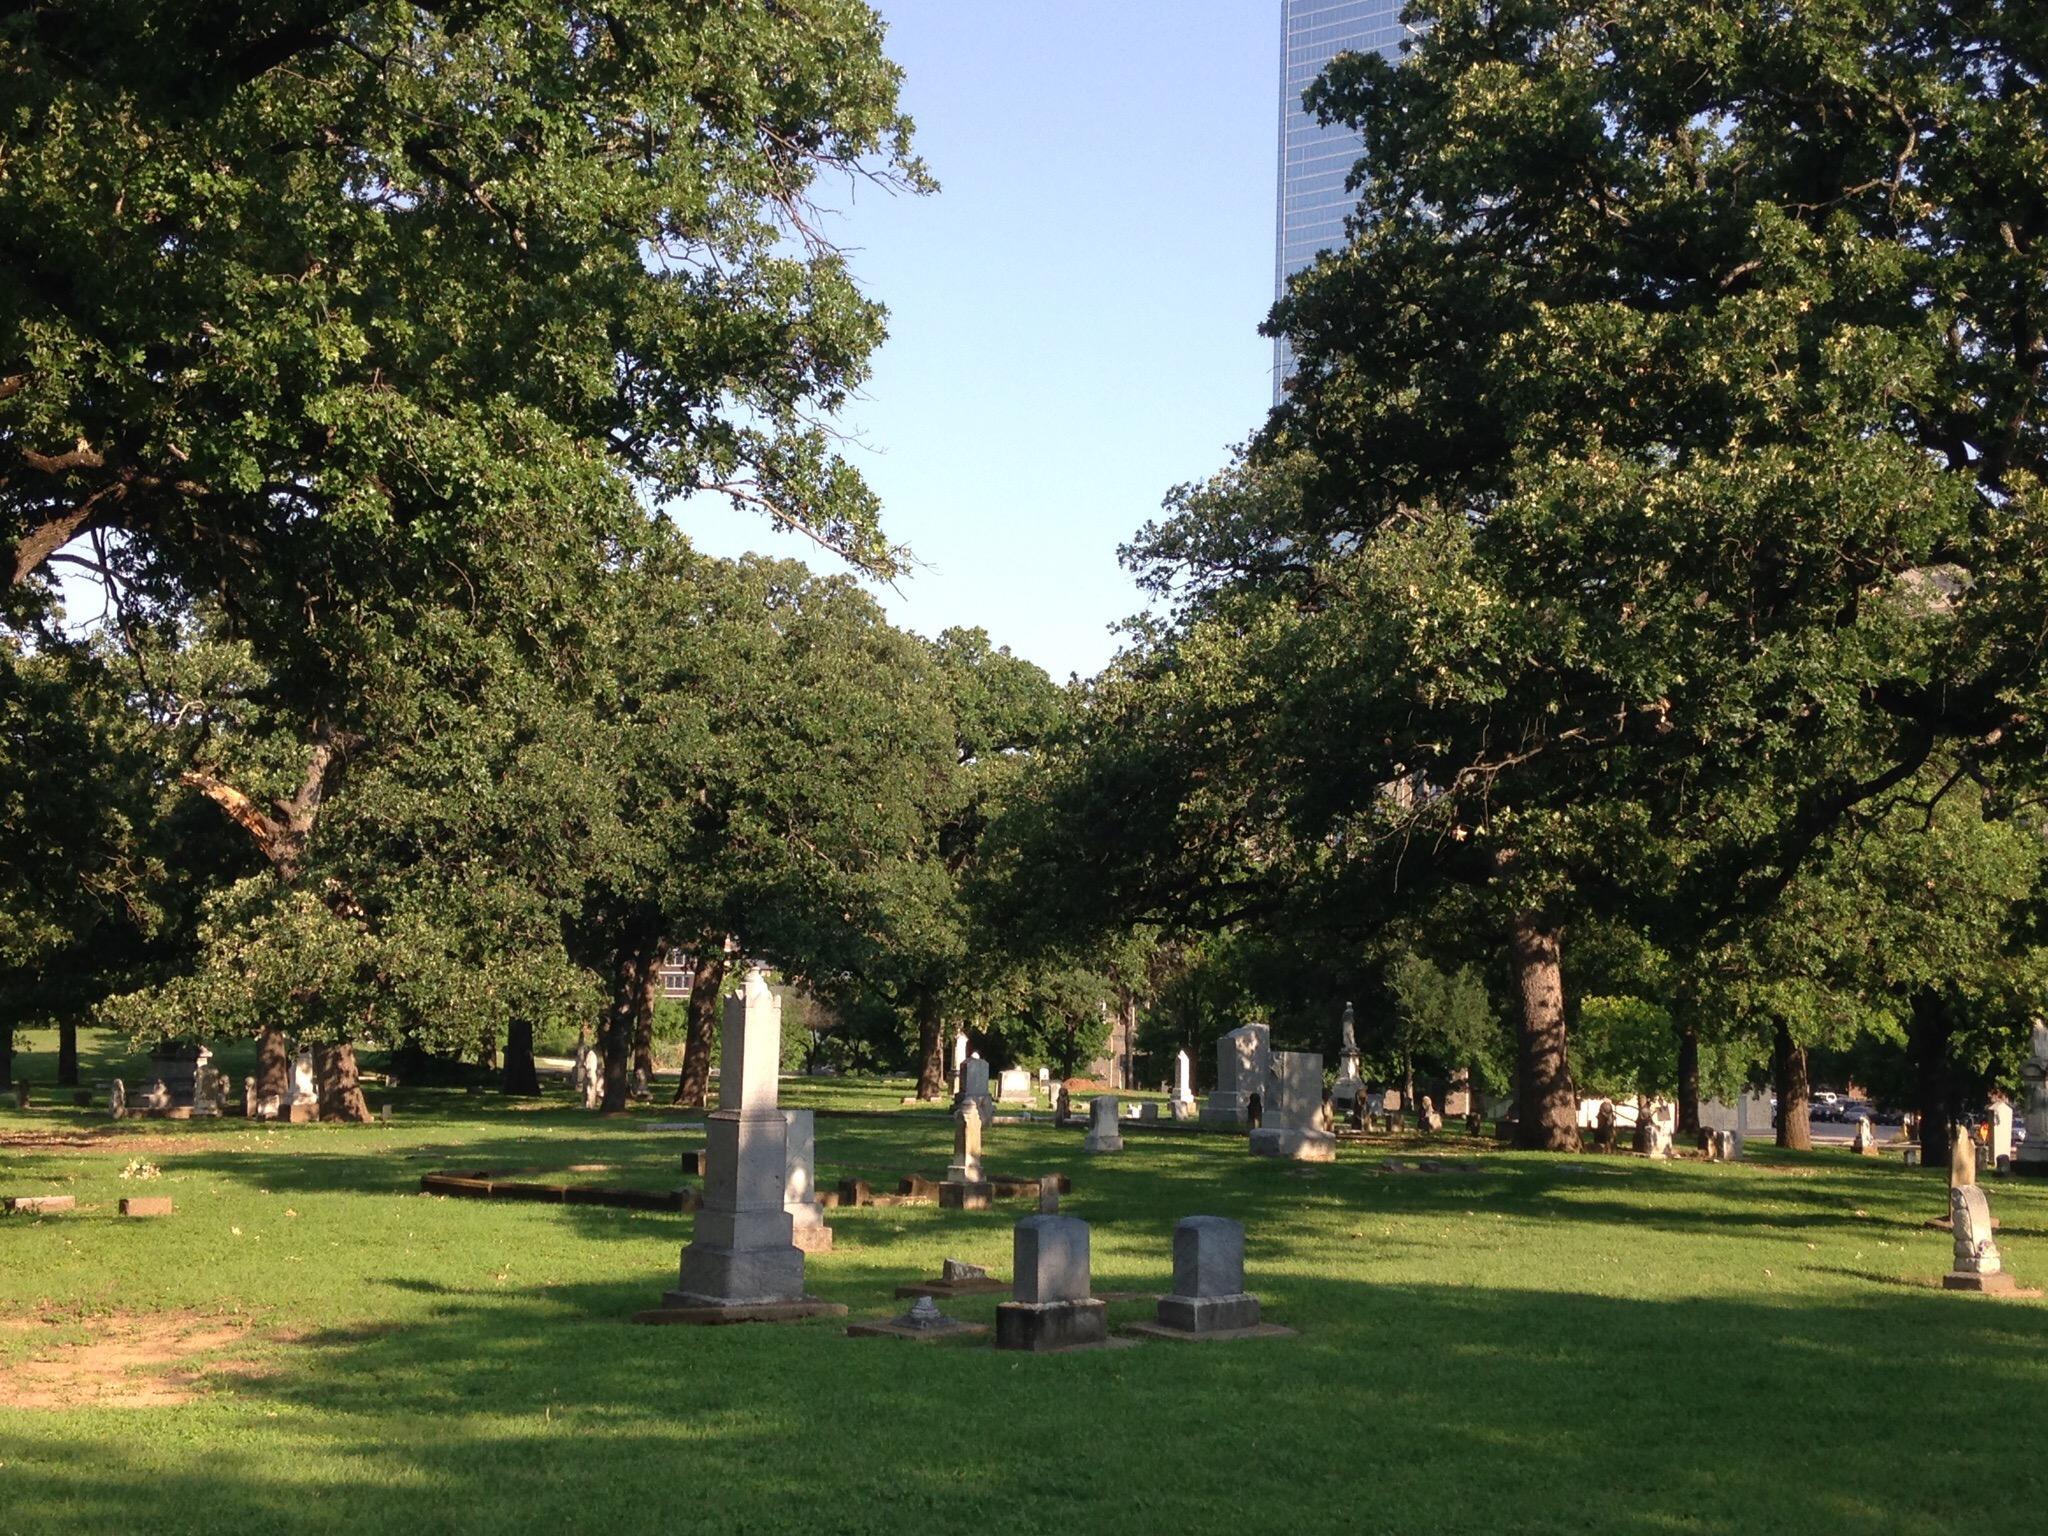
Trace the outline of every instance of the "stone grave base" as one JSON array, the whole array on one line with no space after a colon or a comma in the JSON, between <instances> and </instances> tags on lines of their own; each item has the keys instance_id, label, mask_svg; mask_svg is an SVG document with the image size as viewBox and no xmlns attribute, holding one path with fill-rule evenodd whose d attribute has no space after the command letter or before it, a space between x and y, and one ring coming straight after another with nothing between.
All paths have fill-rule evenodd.
<instances>
[{"instance_id":1,"label":"stone grave base","mask_svg":"<svg viewBox=\"0 0 2048 1536\"><path fill-rule=\"evenodd\" d=\"M1329 1133L1302 1130L1262 1129L1249 1133L1248 1144L1251 1155L1309 1162L1335 1162L1336 1138Z\"/></svg>"},{"instance_id":2,"label":"stone grave base","mask_svg":"<svg viewBox=\"0 0 2048 1536\"><path fill-rule=\"evenodd\" d=\"M701 1208L702 1198L696 1191L680 1189L668 1192L608 1188L601 1186L567 1186L512 1180L485 1170L462 1173L430 1173L420 1177L421 1192L459 1198L602 1206L649 1211L688 1212Z\"/></svg>"},{"instance_id":3,"label":"stone grave base","mask_svg":"<svg viewBox=\"0 0 2048 1536\"><path fill-rule=\"evenodd\" d=\"M1244 1327L1192 1331L1155 1321L1146 1321L1123 1325L1120 1332L1138 1337L1183 1342L1217 1342L1250 1339L1296 1338L1296 1331L1282 1325L1260 1322Z\"/></svg>"},{"instance_id":4,"label":"stone grave base","mask_svg":"<svg viewBox=\"0 0 2048 1536\"><path fill-rule=\"evenodd\" d=\"M1000 1349L1040 1352L1099 1347L1108 1343L1105 1302L1096 1298L1046 1303L1008 1302L997 1307L996 1346Z\"/></svg>"},{"instance_id":5,"label":"stone grave base","mask_svg":"<svg viewBox=\"0 0 2048 1536\"><path fill-rule=\"evenodd\" d=\"M2040 1290L2021 1287L2010 1273L2002 1271L1988 1274L1964 1272L1949 1272L1942 1277L1941 1286L1945 1290L2011 1297L2037 1297L2041 1295Z\"/></svg>"},{"instance_id":6,"label":"stone grave base","mask_svg":"<svg viewBox=\"0 0 2048 1536\"><path fill-rule=\"evenodd\" d=\"M935 1326L913 1326L894 1319L850 1324L846 1330L846 1336L857 1338L879 1337L907 1339L922 1342L986 1335L989 1331L988 1326L950 1318Z\"/></svg>"},{"instance_id":7,"label":"stone grave base","mask_svg":"<svg viewBox=\"0 0 2048 1536\"><path fill-rule=\"evenodd\" d=\"M988 1211L992 1205L992 1186L986 1181L977 1182L943 1183L939 1186L938 1202L941 1209L965 1211Z\"/></svg>"},{"instance_id":8,"label":"stone grave base","mask_svg":"<svg viewBox=\"0 0 2048 1536\"><path fill-rule=\"evenodd\" d=\"M665 1294L663 1306L634 1314L634 1323L653 1325L710 1326L745 1323L787 1323L823 1317L844 1317L848 1311L845 1305L806 1297L787 1301L721 1304L707 1304L700 1299L672 1292Z\"/></svg>"},{"instance_id":9,"label":"stone grave base","mask_svg":"<svg viewBox=\"0 0 2048 1536\"><path fill-rule=\"evenodd\" d=\"M0 1211L19 1214L47 1214L75 1210L76 1197L68 1195L46 1195L9 1197L0 1201Z\"/></svg>"},{"instance_id":10,"label":"stone grave base","mask_svg":"<svg viewBox=\"0 0 2048 1536\"><path fill-rule=\"evenodd\" d=\"M821 1223L815 1226L793 1228L792 1245L806 1254L816 1254L832 1252L835 1237L830 1227Z\"/></svg>"},{"instance_id":11,"label":"stone grave base","mask_svg":"<svg viewBox=\"0 0 2048 1536\"><path fill-rule=\"evenodd\" d=\"M895 1296L899 1299L913 1299L927 1295L935 1300L945 1300L963 1296L1001 1292L1008 1293L1012 1288L1010 1282L990 1276L966 1278L954 1281L938 1280L903 1284L896 1287Z\"/></svg>"},{"instance_id":12,"label":"stone grave base","mask_svg":"<svg viewBox=\"0 0 2048 1536\"><path fill-rule=\"evenodd\" d=\"M119 1214L127 1218L153 1218L174 1215L174 1203L170 1197L130 1197L121 1199L118 1206Z\"/></svg>"},{"instance_id":13,"label":"stone grave base","mask_svg":"<svg viewBox=\"0 0 2048 1536\"><path fill-rule=\"evenodd\" d=\"M1222 1296L1196 1296L1166 1295L1158 1304L1158 1323L1181 1332L1196 1333L1249 1329L1256 1326L1260 1319L1260 1305L1256 1297L1247 1292Z\"/></svg>"}]
</instances>

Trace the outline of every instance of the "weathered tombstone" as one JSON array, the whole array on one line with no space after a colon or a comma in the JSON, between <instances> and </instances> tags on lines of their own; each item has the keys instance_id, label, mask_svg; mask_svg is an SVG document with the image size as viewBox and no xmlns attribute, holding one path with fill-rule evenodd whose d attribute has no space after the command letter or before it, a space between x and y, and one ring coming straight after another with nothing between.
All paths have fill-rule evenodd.
<instances>
[{"instance_id":1,"label":"weathered tombstone","mask_svg":"<svg viewBox=\"0 0 2048 1536\"><path fill-rule=\"evenodd\" d=\"M1173 1248L1173 1291L1157 1303L1157 1321L1163 1326L1191 1334L1212 1334L1254 1328L1259 1322L1259 1302L1244 1289L1244 1230L1240 1223L1216 1216L1190 1216L1175 1224Z\"/></svg>"},{"instance_id":2,"label":"weathered tombstone","mask_svg":"<svg viewBox=\"0 0 2048 1536\"><path fill-rule=\"evenodd\" d=\"M2030 1057L2020 1068L2027 1096L2024 1120L2026 1136L2013 1166L2018 1174L2033 1176L2048 1176L2048 1024L2037 1017L2032 1024Z\"/></svg>"},{"instance_id":3,"label":"weathered tombstone","mask_svg":"<svg viewBox=\"0 0 2048 1536\"><path fill-rule=\"evenodd\" d=\"M664 1296L665 1307L676 1309L741 1309L803 1302L804 1254L792 1241L793 1221L785 1205L788 1125L776 1102L781 1039L780 1004L759 971L750 971L740 992L725 1000L718 1109L707 1116L707 1176L692 1242L682 1252L679 1287Z\"/></svg>"},{"instance_id":4,"label":"weathered tombstone","mask_svg":"<svg viewBox=\"0 0 2048 1536\"><path fill-rule=\"evenodd\" d=\"M2001 1096L1993 1101L1990 1107L1990 1151L1992 1166L1999 1174L2011 1171L2014 1158L2014 1112L2010 1104Z\"/></svg>"},{"instance_id":5,"label":"weathered tombstone","mask_svg":"<svg viewBox=\"0 0 2048 1536\"><path fill-rule=\"evenodd\" d=\"M1945 1289L2010 1294L2016 1287L2012 1277L2003 1271L2002 1259L1993 1236L1993 1223L1983 1189L1973 1184L1953 1187L1950 1192L1951 1220L1953 1236L1953 1268L1942 1280Z\"/></svg>"},{"instance_id":6,"label":"weathered tombstone","mask_svg":"<svg viewBox=\"0 0 2048 1536\"><path fill-rule=\"evenodd\" d=\"M1065 1126L1070 1122L1072 1115L1071 1096L1068 1088L1063 1082L1058 1089L1055 1105L1055 1123L1060 1126Z\"/></svg>"},{"instance_id":7,"label":"weathered tombstone","mask_svg":"<svg viewBox=\"0 0 2048 1536\"><path fill-rule=\"evenodd\" d=\"M1614 1153L1616 1143L1617 1119L1615 1108L1611 1100L1603 1098L1598 1109L1596 1124L1596 1146L1601 1153Z\"/></svg>"},{"instance_id":8,"label":"weathered tombstone","mask_svg":"<svg viewBox=\"0 0 2048 1536\"><path fill-rule=\"evenodd\" d=\"M1041 1352L1105 1343L1107 1336L1105 1304L1091 1296L1089 1232L1086 1222L1064 1215L1035 1215L1016 1224L1013 1242L1013 1300L997 1307L997 1348Z\"/></svg>"},{"instance_id":9,"label":"weathered tombstone","mask_svg":"<svg viewBox=\"0 0 2048 1536\"><path fill-rule=\"evenodd\" d=\"M31 1103L31 1084L26 1080L18 1080L14 1087L14 1097L16 1110L25 1110L29 1108Z\"/></svg>"},{"instance_id":10,"label":"weathered tombstone","mask_svg":"<svg viewBox=\"0 0 2048 1536\"><path fill-rule=\"evenodd\" d=\"M1245 1124L1248 1130L1254 1132L1262 1128L1264 1115L1264 1093L1255 1091L1246 1096Z\"/></svg>"},{"instance_id":11,"label":"weathered tombstone","mask_svg":"<svg viewBox=\"0 0 2048 1536\"><path fill-rule=\"evenodd\" d=\"M1975 1185L1977 1162L1974 1145L1966 1126L1958 1124L1952 1128L1949 1183L1951 1190Z\"/></svg>"},{"instance_id":12,"label":"weathered tombstone","mask_svg":"<svg viewBox=\"0 0 2048 1536\"><path fill-rule=\"evenodd\" d=\"M111 1119L119 1120L126 1112L127 1100L125 1082L117 1077L109 1082L107 1096L109 1115Z\"/></svg>"},{"instance_id":13,"label":"weathered tombstone","mask_svg":"<svg viewBox=\"0 0 2048 1536\"><path fill-rule=\"evenodd\" d=\"M1477 1138L1483 1134L1484 1126L1484 1119L1480 1110L1473 1107L1466 1116L1466 1131L1468 1136Z\"/></svg>"},{"instance_id":14,"label":"weathered tombstone","mask_svg":"<svg viewBox=\"0 0 2048 1536\"><path fill-rule=\"evenodd\" d=\"M963 1098L955 1112L955 1147L953 1160L940 1187L939 1201L942 1208L964 1210L986 1210L990 1208L992 1192L981 1161L982 1125L980 1104L970 1098Z\"/></svg>"},{"instance_id":15,"label":"weathered tombstone","mask_svg":"<svg viewBox=\"0 0 2048 1536\"><path fill-rule=\"evenodd\" d=\"M987 1127L993 1120L993 1103L989 1090L989 1064L978 1055L972 1055L962 1064L960 1076L961 1086L955 1101L955 1108L965 1101L973 1101L980 1110L983 1128Z\"/></svg>"},{"instance_id":16,"label":"weathered tombstone","mask_svg":"<svg viewBox=\"0 0 2048 1536\"><path fill-rule=\"evenodd\" d=\"M1059 1175L1042 1175L1039 1181L1038 1204L1038 1213L1045 1215L1058 1214L1061 1200Z\"/></svg>"},{"instance_id":17,"label":"weathered tombstone","mask_svg":"<svg viewBox=\"0 0 2048 1536\"><path fill-rule=\"evenodd\" d=\"M252 1120L259 1118L259 1099L256 1075L250 1074L243 1079L243 1112L245 1117Z\"/></svg>"},{"instance_id":18,"label":"weathered tombstone","mask_svg":"<svg viewBox=\"0 0 2048 1536\"><path fill-rule=\"evenodd\" d=\"M141 1106L146 1113L161 1114L173 1108L172 1097L169 1088L161 1079L155 1079L142 1097Z\"/></svg>"},{"instance_id":19,"label":"weathered tombstone","mask_svg":"<svg viewBox=\"0 0 2048 1536\"><path fill-rule=\"evenodd\" d=\"M312 1050L303 1048L297 1053L294 1063L290 1097L285 1109L285 1115L294 1124L318 1119L318 1095Z\"/></svg>"},{"instance_id":20,"label":"weathered tombstone","mask_svg":"<svg viewBox=\"0 0 2048 1536\"><path fill-rule=\"evenodd\" d=\"M228 1079L209 1064L200 1066L195 1074L192 1110L195 1117L219 1117L224 1113Z\"/></svg>"},{"instance_id":21,"label":"weathered tombstone","mask_svg":"<svg viewBox=\"0 0 2048 1536\"><path fill-rule=\"evenodd\" d=\"M1184 1049L1176 1051L1174 1085L1169 1099L1174 1120L1189 1119L1197 1110L1192 1084L1192 1064L1188 1053Z\"/></svg>"},{"instance_id":22,"label":"weathered tombstone","mask_svg":"<svg viewBox=\"0 0 2048 1536\"><path fill-rule=\"evenodd\" d=\"M1852 1149L1857 1155L1873 1157L1880 1155L1877 1140L1872 1122L1868 1117L1858 1120L1852 1142Z\"/></svg>"},{"instance_id":23,"label":"weathered tombstone","mask_svg":"<svg viewBox=\"0 0 2048 1536\"><path fill-rule=\"evenodd\" d=\"M822 1205L817 1196L815 1166L815 1115L810 1109L782 1110L785 1127L785 1160L784 1207L791 1218L793 1244L805 1253L830 1252L834 1235L825 1221Z\"/></svg>"},{"instance_id":24,"label":"weathered tombstone","mask_svg":"<svg viewBox=\"0 0 2048 1536\"><path fill-rule=\"evenodd\" d=\"M1144 1121L1157 1121L1160 1117L1159 1111L1160 1107L1157 1102L1148 1100L1142 1102L1135 1106L1135 1118Z\"/></svg>"},{"instance_id":25,"label":"weathered tombstone","mask_svg":"<svg viewBox=\"0 0 2048 1536\"><path fill-rule=\"evenodd\" d=\"M963 1029L956 1032L953 1042L951 1079L956 1099L963 1090L963 1068L969 1056L969 1040Z\"/></svg>"},{"instance_id":26,"label":"weathered tombstone","mask_svg":"<svg viewBox=\"0 0 2048 1536\"><path fill-rule=\"evenodd\" d=\"M1032 1079L1025 1069L1011 1068L1003 1070L998 1080L998 1098L1005 1103L1018 1103L1029 1104L1033 1097Z\"/></svg>"},{"instance_id":27,"label":"weathered tombstone","mask_svg":"<svg viewBox=\"0 0 2048 1536\"><path fill-rule=\"evenodd\" d=\"M1422 1131L1426 1134L1435 1134L1441 1131L1443 1124L1443 1116L1437 1109L1431 1097L1425 1094L1420 1101L1419 1124Z\"/></svg>"},{"instance_id":28,"label":"weathered tombstone","mask_svg":"<svg viewBox=\"0 0 2048 1536\"><path fill-rule=\"evenodd\" d=\"M1083 1150L1090 1153L1111 1153L1123 1151L1123 1144L1118 1125L1118 1100L1112 1095L1098 1095L1092 1101L1090 1107L1090 1126L1083 1144Z\"/></svg>"},{"instance_id":29,"label":"weathered tombstone","mask_svg":"<svg viewBox=\"0 0 2048 1536\"><path fill-rule=\"evenodd\" d=\"M1322 1059L1318 1053L1278 1052L1271 1057L1271 1096L1261 1105L1261 1124L1247 1139L1252 1155L1321 1162L1335 1161L1335 1136L1318 1125L1322 1103Z\"/></svg>"},{"instance_id":30,"label":"weathered tombstone","mask_svg":"<svg viewBox=\"0 0 2048 1536\"><path fill-rule=\"evenodd\" d=\"M1252 1023L1224 1035L1218 1039L1218 1073L1216 1090L1211 1094L1200 1116L1204 1123L1244 1126L1248 1124L1249 1098L1262 1090L1271 1069L1270 1028L1262 1023Z\"/></svg>"},{"instance_id":31,"label":"weathered tombstone","mask_svg":"<svg viewBox=\"0 0 2048 1536\"><path fill-rule=\"evenodd\" d=\"M637 1066L632 1071L628 1088L628 1097L636 1102L645 1102L651 1099L651 1088L648 1074L645 1069Z\"/></svg>"},{"instance_id":32,"label":"weathered tombstone","mask_svg":"<svg viewBox=\"0 0 2048 1536\"><path fill-rule=\"evenodd\" d=\"M1647 1121L1649 1132L1647 1155L1653 1159L1669 1159L1673 1153L1675 1126L1675 1114L1668 1105L1660 1104L1652 1109Z\"/></svg>"},{"instance_id":33,"label":"weathered tombstone","mask_svg":"<svg viewBox=\"0 0 2048 1536\"><path fill-rule=\"evenodd\" d=\"M583 1108L590 1110L601 1110L604 1090L604 1067L601 1053L592 1042L579 1037L573 1060L570 1082L571 1089L579 1098Z\"/></svg>"}]
</instances>

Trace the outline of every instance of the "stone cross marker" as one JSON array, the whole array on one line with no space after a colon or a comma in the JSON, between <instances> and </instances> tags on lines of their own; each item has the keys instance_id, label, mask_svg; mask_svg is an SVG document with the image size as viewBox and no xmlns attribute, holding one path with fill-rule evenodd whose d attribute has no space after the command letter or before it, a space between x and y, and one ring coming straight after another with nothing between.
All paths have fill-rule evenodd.
<instances>
[{"instance_id":1,"label":"stone cross marker","mask_svg":"<svg viewBox=\"0 0 2048 1536\"><path fill-rule=\"evenodd\" d=\"M1090 1126L1083 1145L1083 1150L1092 1153L1112 1153L1124 1150L1118 1123L1118 1099L1107 1094L1095 1096L1090 1105Z\"/></svg>"},{"instance_id":2,"label":"stone cross marker","mask_svg":"<svg viewBox=\"0 0 2048 1536\"><path fill-rule=\"evenodd\" d=\"M1259 1302L1244 1289L1244 1228L1237 1222L1215 1216L1189 1216L1175 1224L1173 1293L1160 1299L1156 1314L1161 1325L1191 1333L1210 1333L1255 1327L1259 1321Z\"/></svg>"},{"instance_id":3,"label":"stone cross marker","mask_svg":"<svg viewBox=\"0 0 2048 1536\"><path fill-rule=\"evenodd\" d=\"M679 1288L666 1294L665 1304L671 1308L749 1305L802 1299L805 1255L793 1243L793 1221L785 1203L788 1174L788 1124L776 1103L781 1044L780 1003L758 971L749 971L741 992L725 1000L718 1109L708 1116L704 1200L696 1217L694 1240L682 1251Z\"/></svg>"}]
</instances>

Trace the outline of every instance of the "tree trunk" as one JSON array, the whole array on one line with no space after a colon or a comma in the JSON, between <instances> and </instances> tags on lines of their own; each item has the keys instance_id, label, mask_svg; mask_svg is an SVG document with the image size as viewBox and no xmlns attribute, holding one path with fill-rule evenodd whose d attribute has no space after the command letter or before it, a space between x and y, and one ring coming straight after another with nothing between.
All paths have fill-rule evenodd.
<instances>
[{"instance_id":1,"label":"tree trunk","mask_svg":"<svg viewBox=\"0 0 2048 1536\"><path fill-rule=\"evenodd\" d=\"M10 1017L0 1021L0 1086L10 1086L14 1080L14 1046L15 1024Z\"/></svg>"},{"instance_id":2,"label":"tree trunk","mask_svg":"<svg viewBox=\"0 0 2048 1536\"><path fill-rule=\"evenodd\" d=\"M1678 1131L1681 1135L1694 1136L1701 1130L1700 1097L1700 1061L1698 1027L1695 1021L1689 1020L1678 1026Z\"/></svg>"},{"instance_id":3,"label":"tree trunk","mask_svg":"<svg viewBox=\"0 0 2048 1536\"><path fill-rule=\"evenodd\" d=\"M607 1115L622 1112L627 1106L633 1046L639 1014L662 952L658 936L646 936L630 944L617 955L611 1001L599 1033L598 1047L603 1061L604 1080L601 1108Z\"/></svg>"},{"instance_id":4,"label":"tree trunk","mask_svg":"<svg viewBox=\"0 0 2048 1536\"><path fill-rule=\"evenodd\" d=\"M1786 1024L1781 1020L1775 1024L1773 1047L1774 1084L1778 1099L1776 1144L1783 1149L1810 1150L1812 1146L1810 1115L1810 1088L1805 1047L1794 1042Z\"/></svg>"},{"instance_id":5,"label":"tree trunk","mask_svg":"<svg viewBox=\"0 0 2048 1536\"><path fill-rule=\"evenodd\" d=\"M917 1009L919 1074L915 1097L921 1100L933 1101L947 1096L948 1073L945 1058L943 1017L936 993L925 995Z\"/></svg>"},{"instance_id":6,"label":"tree trunk","mask_svg":"<svg viewBox=\"0 0 2048 1536\"><path fill-rule=\"evenodd\" d=\"M677 1091L672 1102L677 1106L699 1108L706 1104L712 1050L720 1020L723 986L728 966L723 936L699 945L691 993L688 1002L684 1052Z\"/></svg>"},{"instance_id":7,"label":"tree trunk","mask_svg":"<svg viewBox=\"0 0 2048 1536\"><path fill-rule=\"evenodd\" d=\"M538 1097L540 1091L533 1045L533 1024L531 1018L515 1017L508 1021L506 1048L504 1052L501 1090L506 1096Z\"/></svg>"},{"instance_id":8,"label":"tree trunk","mask_svg":"<svg viewBox=\"0 0 2048 1536\"><path fill-rule=\"evenodd\" d=\"M60 1024L56 1082L61 1087L77 1087L79 1082L79 1069L77 1031L76 1022L67 1021Z\"/></svg>"},{"instance_id":9,"label":"tree trunk","mask_svg":"<svg viewBox=\"0 0 2048 1536\"><path fill-rule=\"evenodd\" d=\"M320 1045L314 1048L314 1063L320 1120L368 1124L372 1117L360 1089L355 1051L353 1044Z\"/></svg>"},{"instance_id":10,"label":"tree trunk","mask_svg":"<svg viewBox=\"0 0 2048 1536\"><path fill-rule=\"evenodd\" d=\"M655 956L643 970L632 1041L632 1070L651 1086L655 1070L653 1039L654 1020L660 985L661 965L669 947L665 940L658 945Z\"/></svg>"},{"instance_id":11,"label":"tree trunk","mask_svg":"<svg viewBox=\"0 0 2048 1536\"><path fill-rule=\"evenodd\" d=\"M257 1034L257 1100L271 1098L281 1105L288 1101L291 1093L291 1067L284 1034L275 1027L266 1027Z\"/></svg>"},{"instance_id":12,"label":"tree trunk","mask_svg":"<svg viewBox=\"0 0 2048 1536\"><path fill-rule=\"evenodd\" d=\"M1951 1016L1939 997L1925 990L1913 998L1908 1025L1908 1045L1915 1071L1917 1132L1925 1167L1945 1166L1951 1150L1949 1145L1957 1106L1949 1064L1950 1046L1954 1028Z\"/></svg>"},{"instance_id":13,"label":"tree trunk","mask_svg":"<svg viewBox=\"0 0 2048 1536\"><path fill-rule=\"evenodd\" d=\"M1518 1031L1518 1146L1527 1150L1579 1151L1576 1095L1569 1068L1559 932L1532 913L1516 917L1510 931L1510 947L1523 1009Z\"/></svg>"}]
</instances>

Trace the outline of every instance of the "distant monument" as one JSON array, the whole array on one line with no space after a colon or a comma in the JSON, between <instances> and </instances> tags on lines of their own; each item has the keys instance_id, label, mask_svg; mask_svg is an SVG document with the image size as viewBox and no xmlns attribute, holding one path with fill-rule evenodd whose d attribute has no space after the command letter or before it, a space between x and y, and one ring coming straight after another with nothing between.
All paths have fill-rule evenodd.
<instances>
[{"instance_id":1,"label":"distant monument","mask_svg":"<svg viewBox=\"0 0 2048 1536\"><path fill-rule=\"evenodd\" d=\"M2026 1085L2025 1125L2027 1134L2014 1162L2014 1171L2022 1175L2048 1176L2048 1024L2036 1017L2032 1025L2030 1057L2020 1070Z\"/></svg>"},{"instance_id":2,"label":"distant monument","mask_svg":"<svg viewBox=\"0 0 2048 1536\"><path fill-rule=\"evenodd\" d=\"M1335 1161L1335 1134L1321 1128L1323 1101L1322 1059L1319 1053L1280 1052L1272 1055L1270 1072L1271 1088L1260 1105L1260 1127L1249 1136L1249 1149L1253 1155L1317 1162Z\"/></svg>"},{"instance_id":3,"label":"distant monument","mask_svg":"<svg viewBox=\"0 0 2048 1536\"><path fill-rule=\"evenodd\" d=\"M1354 1005L1347 1001L1343 1008L1337 1078L1331 1090L1331 1099L1334 1106L1349 1107L1364 1093L1365 1087L1360 1070L1363 1056L1356 1042Z\"/></svg>"}]
</instances>

